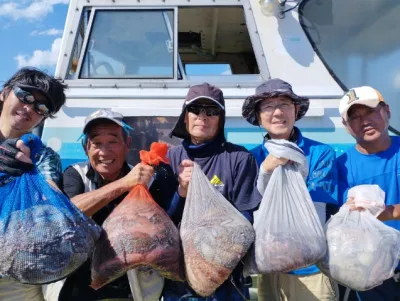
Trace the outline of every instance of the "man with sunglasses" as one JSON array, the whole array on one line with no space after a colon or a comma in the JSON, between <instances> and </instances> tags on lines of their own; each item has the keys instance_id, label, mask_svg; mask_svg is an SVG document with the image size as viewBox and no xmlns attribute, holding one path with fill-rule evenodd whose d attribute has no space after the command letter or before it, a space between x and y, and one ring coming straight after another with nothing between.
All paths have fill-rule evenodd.
<instances>
[{"instance_id":1,"label":"man with sunglasses","mask_svg":"<svg viewBox=\"0 0 400 301\"><path fill-rule=\"evenodd\" d=\"M55 113L57 113L65 102L64 85L52 77L38 70L31 68L23 68L15 73L4 85L0 95L0 171L8 174L11 176L18 176L34 167L30 158L30 151L28 147L24 145L20 137L30 132L47 118L53 118ZM0 299L3 300L9 297L14 300L30 300L32 301L43 300L41 286L34 286L22 284L1 276L0 273ZM39 157L36 166L47 180L58 186L61 178L61 162L58 154L48 147L43 146L38 153ZM7 183L0 183L1 186Z\"/></svg>"},{"instance_id":2,"label":"man with sunglasses","mask_svg":"<svg viewBox=\"0 0 400 301\"><path fill-rule=\"evenodd\" d=\"M267 131L262 143L250 151L255 157L260 168L257 187L263 195L273 171L277 166L287 164L288 160L284 158L278 158L268 153L264 145L265 141L269 139L285 139L297 144L304 151L309 167L309 171L306 183L321 222L323 226L326 219L326 204L337 205L337 173L335 163L335 151L329 146L304 137L294 123L305 115L309 106L309 99L295 94L290 84L280 79L271 79L258 86L255 94L246 98L242 108L242 115L250 124L261 127ZM290 301L294 300L301 301L318 300L325 301L336 300L334 289L330 282L329 278L322 274L315 265L295 270L288 273L278 273L258 276L258 299L264 301Z\"/></svg>"},{"instance_id":3,"label":"man with sunglasses","mask_svg":"<svg viewBox=\"0 0 400 301\"><path fill-rule=\"evenodd\" d=\"M351 187L363 184L377 184L385 193L385 210L377 217L387 225L400 231L400 138L396 136L390 136L388 131L391 114L389 106L378 91L368 85L351 89L344 95L339 104L339 111L342 118L342 122L349 134L355 138L356 144L337 159L337 163L339 175L339 204L346 203L352 210L362 210L362 208L355 208L351 199L347 199L347 192ZM361 292L357 292L358 300L367 301L394 301L400 299L400 290L394 279L390 278L381 285L370 290Z\"/></svg>"},{"instance_id":4,"label":"man with sunglasses","mask_svg":"<svg viewBox=\"0 0 400 301\"><path fill-rule=\"evenodd\" d=\"M169 206L167 206L167 212L176 224L180 223L182 216L189 183L191 179L194 162L198 164L216 189L230 202L251 222L253 221L253 211L258 207L261 197L256 188L257 170L256 162L249 152L243 147L227 142L224 135L225 113L225 102L222 91L218 88L207 83L190 87L184 102L181 114L170 135L183 139L182 144L171 148L169 152L170 164L179 181L175 195ZM223 301L227 300L234 301L243 301L244 297L249 298L249 290L245 283L241 271L240 265L232 272L232 277L223 283L212 296L205 298L198 296L186 283L176 282L165 280L163 301L189 300L196 301L204 300Z\"/></svg>"}]
</instances>

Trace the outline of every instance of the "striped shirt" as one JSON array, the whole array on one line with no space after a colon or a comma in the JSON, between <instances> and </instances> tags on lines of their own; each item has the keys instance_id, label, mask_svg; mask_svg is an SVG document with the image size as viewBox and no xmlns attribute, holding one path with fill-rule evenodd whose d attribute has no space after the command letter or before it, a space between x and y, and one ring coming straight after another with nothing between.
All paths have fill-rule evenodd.
<instances>
[{"instance_id":1,"label":"striped shirt","mask_svg":"<svg viewBox=\"0 0 400 301\"><path fill-rule=\"evenodd\" d=\"M60 180L62 176L62 168L60 156L52 149L43 145L38 153L39 157L35 165L39 171L47 180L51 180L60 186Z\"/></svg>"}]
</instances>

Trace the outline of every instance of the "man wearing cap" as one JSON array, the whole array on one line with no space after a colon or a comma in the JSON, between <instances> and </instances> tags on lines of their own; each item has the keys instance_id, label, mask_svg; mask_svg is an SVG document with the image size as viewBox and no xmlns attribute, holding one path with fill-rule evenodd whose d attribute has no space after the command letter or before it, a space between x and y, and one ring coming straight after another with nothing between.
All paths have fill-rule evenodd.
<instances>
[{"instance_id":1,"label":"man wearing cap","mask_svg":"<svg viewBox=\"0 0 400 301\"><path fill-rule=\"evenodd\" d=\"M218 88L207 83L190 87L184 102L181 114L170 135L183 139L182 144L171 148L169 152L170 163L173 170L178 177L179 184L175 196L167 211L177 225L181 220L189 183L191 178L194 162L196 162L218 191L242 213L251 223L253 219L253 212L259 204L261 197L256 188L257 170L256 162L249 152L240 146L227 142L224 135L225 111L225 102L222 91ZM217 300L243 301L243 294L249 299L249 290L244 284L240 266L232 274L232 280L236 285L236 289L230 278L220 286L213 295L206 299L199 296L185 283L180 283L166 280L163 297L164 301L187 300Z\"/></svg>"},{"instance_id":2,"label":"man wearing cap","mask_svg":"<svg viewBox=\"0 0 400 301\"><path fill-rule=\"evenodd\" d=\"M353 209L360 209L354 207L351 200L347 200L347 192L351 187L363 184L377 184L385 193L385 210L377 217L387 225L400 231L400 138L396 136L390 136L388 131L391 114L389 106L378 91L368 85L351 89L344 95L340 102L339 109L343 124L346 128L349 134L355 138L356 144L337 159L337 163L339 175L339 204L346 202ZM384 301L399 300L400 290L394 279L390 278L381 285L371 290L357 293L359 300Z\"/></svg>"},{"instance_id":3,"label":"man wearing cap","mask_svg":"<svg viewBox=\"0 0 400 301\"><path fill-rule=\"evenodd\" d=\"M152 166L139 163L133 168L125 161L132 142L129 132L132 128L124 122L121 114L105 109L94 112L86 118L83 130L83 146L89 161L74 164L66 169L63 175L63 190L77 207L97 223L101 225L114 208L119 204L133 187L138 184L148 185L154 171ZM89 260L68 278L61 288L61 292L52 290L51 296L59 294L59 300L89 301L94 300L115 300L132 300L132 295L126 274L98 290L94 290L89 286L91 281ZM177 186L177 182L169 166L165 164L159 168L150 188L150 192L155 200L162 205L164 199L169 201L175 192L171 187Z\"/></svg>"},{"instance_id":4,"label":"man wearing cap","mask_svg":"<svg viewBox=\"0 0 400 301\"><path fill-rule=\"evenodd\" d=\"M34 166L30 158L30 150L19 138L25 134L30 133L34 128L43 123L46 118L53 118L55 113L57 113L65 102L64 85L52 77L36 69L30 68L23 68L16 72L4 85L0 95L0 172L9 174L11 176L7 182L27 171L31 170ZM11 298L14 300L27 300L36 301L43 300L41 286L27 285L16 282L4 277L0 273L0 300ZM61 178L61 162L58 154L48 147L43 146L38 153L39 157L36 167L51 184L58 186ZM0 183L1 186L7 183Z\"/></svg>"},{"instance_id":5,"label":"man wearing cap","mask_svg":"<svg viewBox=\"0 0 400 301\"><path fill-rule=\"evenodd\" d=\"M309 167L309 172L306 183L320 219L323 226L326 219L326 203L337 204L337 173L335 165L335 154L333 149L329 146L304 137L299 129L295 126L295 122L305 115L309 106L309 99L299 96L294 93L290 84L280 79L271 79L257 87L255 95L247 97L242 108L242 115L252 125L263 127L267 132L262 143L251 151L260 167L257 188L263 194L273 171L277 166L287 164L288 160L284 158L278 158L268 153L264 145L265 141L269 139L285 139L297 144L304 151ZM316 265L306 267L286 273L281 273L266 275L260 275L258 279L258 290L259 300L295 300L299 301L320 300L335 300L335 293L329 279L319 271Z\"/></svg>"}]
</instances>

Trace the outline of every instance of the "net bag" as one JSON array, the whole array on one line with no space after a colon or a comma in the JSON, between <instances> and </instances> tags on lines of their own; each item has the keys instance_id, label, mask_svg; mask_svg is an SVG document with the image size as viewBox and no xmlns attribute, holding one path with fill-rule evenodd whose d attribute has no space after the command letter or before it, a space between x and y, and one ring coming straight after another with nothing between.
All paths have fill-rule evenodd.
<instances>
[{"instance_id":1,"label":"net bag","mask_svg":"<svg viewBox=\"0 0 400 301\"><path fill-rule=\"evenodd\" d=\"M267 186L254 222L254 227L256 235L255 242L245 260L244 274L247 275L263 273L286 272L313 264L319 260L325 255L326 249L325 237L322 226L305 183L308 172L307 162L303 152L297 145L286 140L272 140L267 141L265 145L269 153L277 157L286 158L292 161L283 166L278 166L273 172Z\"/></svg>"},{"instance_id":2,"label":"net bag","mask_svg":"<svg viewBox=\"0 0 400 301\"><path fill-rule=\"evenodd\" d=\"M180 246L179 232L173 222L166 213L153 199L147 188L143 185L136 185L117 207L111 213L103 223L104 233L96 245L93 255L91 271L92 277L91 287L98 289L123 275L129 270L139 266L148 266L159 272L162 276L174 280L183 280L182 256ZM166 154L169 147L163 143L153 143L149 152L140 151L140 157L143 163L157 165L161 162L167 163Z\"/></svg>"},{"instance_id":3,"label":"net bag","mask_svg":"<svg viewBox=\"0 0 400 301\"><path fill-rule=\"evenodd\" d=\"M189 284L197 294L204 297L209 296L229 277L233 270L247 251L254 240L254 231L249 221L230 203L215 189L197 164L195 163L190 183L188 189L180 230L184 255L186 277Z\"/></svg>"},{"instance_id":4,"label":"net bag","mask_svg":"<svg viewBox=\"0 0 400 301\"><path fill-rule=\"evenodd\" d=\"M84 263L93 250L95 242L100 236L101 228L93 221L82 213L61 191L49 184L36 168L17 177L0 187L0 244L1 248L0 257L0 273L20 282L28 284L41 284L53 282L66 277ZM29 134L21 138L31 149L33 162L38 151L43 146L39 137ZM0 174L0 179L10 178L8 174Z\"/></svg>"}]
</instances>

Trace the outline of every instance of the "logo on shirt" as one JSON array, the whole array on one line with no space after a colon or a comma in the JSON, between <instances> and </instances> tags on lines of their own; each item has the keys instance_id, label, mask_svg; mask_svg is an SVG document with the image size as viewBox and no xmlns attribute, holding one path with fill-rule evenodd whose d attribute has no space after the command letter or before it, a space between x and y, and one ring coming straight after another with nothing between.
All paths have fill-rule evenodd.
<instances>
[{"instance_id":1,"label":"logo on shirt","mask_svg":"<svg viewBox=\"0 0 400 301\"><path fill-rule=\"evenodd\" d=\"M220 180L218 176L214 175L210 181L210 182L218 191L222 192L224 187L224 183Z\"/></svg>"}]
</instances>

